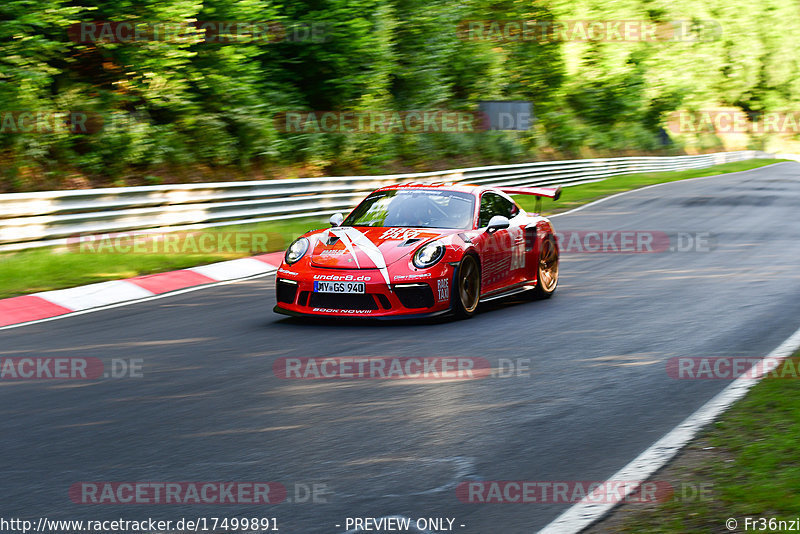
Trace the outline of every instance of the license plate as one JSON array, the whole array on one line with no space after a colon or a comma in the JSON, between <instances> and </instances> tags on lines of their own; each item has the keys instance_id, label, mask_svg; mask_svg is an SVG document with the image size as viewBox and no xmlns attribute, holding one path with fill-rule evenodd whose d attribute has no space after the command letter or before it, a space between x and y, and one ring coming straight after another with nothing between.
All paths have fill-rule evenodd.
<instances>
[{"instance_id":1,"label":"license plate","mask_svg":"<svg viewBox=\"0 0 800 534\"><path fill-rule=\"evenodd\" d=\"M316 281L314 283L314 292L325 293L348 293L361 294L365 293L365 282L338 282Z\"/></svg>"}]
</instances>

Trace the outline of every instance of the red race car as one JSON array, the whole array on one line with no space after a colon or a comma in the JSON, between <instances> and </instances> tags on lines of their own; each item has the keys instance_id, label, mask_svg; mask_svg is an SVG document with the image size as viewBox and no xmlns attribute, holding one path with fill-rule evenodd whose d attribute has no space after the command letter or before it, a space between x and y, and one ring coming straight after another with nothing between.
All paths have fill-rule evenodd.
<instances>
[{"instance_id":1,"label":"red race car","mask_svg":"<svg viewBox=\"0 0 800 534\"><path fill-rule=\"evenodd\" d=\"M369 195L345 218L339 213L331 217L331 228L308 232L291 244L277 273L275 312L297 316L354 317L386 318L432 316L450 313L462 318L473 316L480 302L526 291L538 298L549 298L557 288L559 249L550 220L540 215L525 213L508 194L527 194L558 199L560 188L497 188L469 185L411 183L380 188Z\"/></svg>"}]
</instances>

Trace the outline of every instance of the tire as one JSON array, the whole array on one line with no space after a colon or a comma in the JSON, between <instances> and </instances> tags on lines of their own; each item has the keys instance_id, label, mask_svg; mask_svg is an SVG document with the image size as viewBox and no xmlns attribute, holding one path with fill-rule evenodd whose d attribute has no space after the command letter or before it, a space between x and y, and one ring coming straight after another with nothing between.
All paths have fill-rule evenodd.
<instances>
[{"instance_id":1,"label":"tire","mask_svg":"<svg viewBox=\"0 0 800 534\"><path fill-rule=\"evenodd\" d=\"M551 297L557 288L558 280L558 274L559 254L554 235L549 233L542 241L539 253L537 277L537 285L532 292L535 299L547 299Z\"/></svg>"},{"instance_id":2,"label":"tire","mask_svg":"<svg viewBox=\"0 0 800 534\"><path fill-rule=\"evenodd\" d=\"M455 316L460 319L464 319L472 317L477 309L480 297L480 268L477 260L473 255L469 254L463 257L454 275L454 285L451 297L452 299L452 308Z\"/></svg>"}]
</instances>

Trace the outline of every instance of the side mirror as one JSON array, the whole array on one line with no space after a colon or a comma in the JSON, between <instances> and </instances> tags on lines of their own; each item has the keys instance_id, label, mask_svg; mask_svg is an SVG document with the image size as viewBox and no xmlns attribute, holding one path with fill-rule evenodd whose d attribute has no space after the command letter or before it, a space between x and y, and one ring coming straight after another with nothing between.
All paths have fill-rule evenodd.
<instances>
[{"instance_id":1,"label":"side mirror","mask_svg":"<svg viewBox=\"0 0 800 534\"><path fill-rule=\"evenodd\" d=\"M340 213L335 213L330 217L329 221L331 226L334 227L340 227L344 219L343 215Z\"/></svg>"},{"instance_id":2,"label":"side mirror","mask_svg":"<svg viewBox=\"0 0 800 534\"><path fill-rule=\"evenodd\" d=\"M510 226L510 222L508 218L500 215L495 215L490 219L487 230L489 232L493 232L499 230L508 228Z\"/></svg>"}]
</instances>

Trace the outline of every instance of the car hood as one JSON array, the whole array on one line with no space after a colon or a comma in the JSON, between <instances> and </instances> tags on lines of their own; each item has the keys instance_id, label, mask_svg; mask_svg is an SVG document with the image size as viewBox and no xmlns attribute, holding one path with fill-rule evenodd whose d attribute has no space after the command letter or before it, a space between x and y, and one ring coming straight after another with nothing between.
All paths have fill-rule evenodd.
<instances>
[{"instance_id":1,"label":"car hood","mask_svg":"<svg viewBox=\"0 0 800 534\"><path fill-rule=\"evenodd\" d=\"M404 258L408 258L418 247L427 242L463 231L425 228L347 227L337 227L324 230L316 234L312 247L311 262L314 266L329 268L346 269L382 269Z\"/></svg>"}]
</instances>

